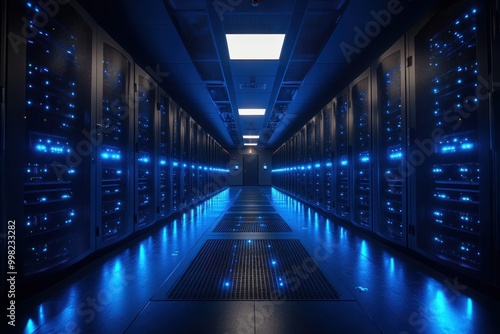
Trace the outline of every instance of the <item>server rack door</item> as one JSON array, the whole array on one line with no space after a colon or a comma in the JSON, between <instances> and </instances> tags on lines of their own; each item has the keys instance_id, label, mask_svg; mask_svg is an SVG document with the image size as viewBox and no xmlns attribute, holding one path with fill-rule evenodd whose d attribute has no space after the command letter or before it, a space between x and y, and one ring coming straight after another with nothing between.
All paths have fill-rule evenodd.
<instances>
[{"instance_id":1,"label":"server rack door","mask_svg":"<svg viewBox=\"0 0 500 334\"><path fill-rule=\"evenodd\" d=\"M350 212L350 205L349 201L350 191L350 168L349 164L350 158L349 125L348 91L346 90L337 96L334 101L335 129L336 149L335 156L336 174L335 181L336 215L343 218L348 219Z\"/></svg>"},{"instance_id":2,"label":"server rack door","mask_svg":"<svg viewBox=\"0 0 500 334\"><path fill-rule=\"evenodd\" d=\"M310 203L314 203L314 197L315 193L314 184L313 158L314 154L314 120L312 120L306 124L306 158L305 162L306 172L306 188L305 199Z\"/></svg>"},{"instance_id":3,"label":"server rack door","mask_svg":"<svg viewBox=\"0 0 500 334\"><path fill-rule=\"evenodd\" d=\"M156 115L156 101L157 83L143 70L137 66L135 68L135 92L136 96L135 101L135 119L136 123L135 130L135 144L136 150L135 167L135 209L136 223L135 228L139 229L152 224L156 221L156 199L156 187L157 153L157 144L156 127L158 123Z\"/></svg>"},{"instance_id":4,"label":"server rack door","mask_svg":"<svg viewBox=\"0 0 500 334\"><path fill-rule=\"evenodd\" d=\"M171 101L170 106L171 115L172 141L172 209L173 212L180 210L181 200L181 170L180 166L181 156L181 126L180 113L179 106L175 102Z\"/></svg>"},{"instance_id":5,"label":"server rack door","mask_svg":"<svg viewBox=\"0 0 500 334\"><path fill-rule=\"evenodd\" d=\"M407 131L406 112L405 83L406 79L404 67L405 61L405 41L404 36L373 64L372 70L373 96L375 102L373 106L374 124L374 132L376 136L374 140L374 176L374 189L377 196L373 197L374 209L374 231L380 235L403 245L407 244L406 223L407 211L406 178L402 173L402 169L406 156Z\"/></svg>"},{"instance_id":6,"label":"server rack door","mask_svg":"<svg viewBox=\"0 0 500 334\"><path fill-rule=\"evenodd\" d=\"M307 133L306 128L303 128L300 133L300 145L301 149L300 150L301 154L300 159L300 189L299 196L305 200L307 200L307 172L306 167L308 150L307 149Z\"/></svg>"},{"instance_id":7,"label":"server rack door","mask_svg":"<svg viewBox=\"0 0 500 334\"><path fill-rule=\"evenodd\" d=\"M2 208L8 218L9 237L14 230L17 240L17 250L22 260L15 269L9 269L23 276L52 273L88 255L93 248L91 206L91 158L92 146L90 134L94 95L92 74L95 70L95 25L77 6L69 5L60 9L61 15L47 18L43 27L37 27L37 32L29 36L22 33L22 29L16 20L10 20L9 32L26 37L26 42L18 45L9 42L7 58L8 62L6 123L6 155L8 162L5 167L6 186L9 191L6 206ZM8 18L32 17L42 9L26 1L9 2Z\"/></svg>"},{"instance_id":8,"label":"server rack door","mask_svg":"<svg viewBox=\"0 0 500 334\"><path fill-rule=\"evenodd\" d=\"M188 115L183 111L181 114L181 121L182 155L182 194L182 203L181 201L183 207L187 206L191 204L191 175L190 170L187 165L190 164L190 158L191 154L190 149L190 119Z\"/></svg>"},{"instance_id":9,"label":"server rack door","mask_svg":"<svg viewBox=\"0 0 500 334\"><path fill-rule=\"evenodd\" d=\"M324 209L330 212L332 211L334 206L333 197L334 192L333 189L333 178L334 174L333 163L333 128L334 124L333 119L333 107L331 102L323 110L323 159L324 179L323 186L324 190L323 197L324 198L323 205Z\"/></svg>"},{"instance_id":10,"label":"server rack door","mask_svg":"<svg viewBox=\"0 0 500 334\"><path fill-rule=\"evenodd\" d=\"M314 156L313 160L314 180L314 204L318 206L322 206L323 202L323 175L324 167L322 164L323 151L323 146L321 145L323 136L323 122L322 113L320 113L315 117L314 128Z\"/></svg>"},{"instance_id":11,"label":"server rack door","mask_svg":"<svg viewBox=\"0 0 500 334\"><path fill-rule=\"evenodd\" d=\"M352 165L352 191L351 196L352 204L351 221L356 224L364 228L371 229L372 224L371 209L371 153L372 149L371 140L371 98L370 71L367 70L350 85L351 102L351 126L352 158L350 162Z\"/></svg>"},{"instance_id":12,"label":"server rack door","mask_svg":"<svg viewBox=\"0 0 500 334\"><path fill-rule=\"evenodd\" d=\"M204 174L209 171L208 170L208 166L205 161L204 155L205 155L204 143L205 133L202 127L200 126L199 125L198 131L199 143L198 141L199 159L200 166L204 167L203 168L199 170L198 177L198 183L200 198L203 199L205 198L205 194L204 187L205 186L204 179Z\"/></svg>"},{"instance_id":13,"label":"server rack door","mask_svg":"<svg viewBox=\"0 0 500 334\"><path fill-rule=\"evenodd\" d=\"M291 153L292 159L291 173L292 181L292 187L290 193L295 194L293 195L298 195L298 179L299 171L297 171L298 161L299 150L298 139L298 134L295 134L292 138L291 146L292 154Z\"/></svg>"},{"instance_id":14,"label":"server rack door","mask_svg":"<svg viewBox=\"0 0 500 334\"><path fill-rule=\"evenodd\" d=\"M483 38L487 36L485 7L474 1L458 1L438 13L412 32L409 37L410 53L414 59L411 69L411 91L412 120L415 133L406 166L407 172L411 174L414 190L412 194L413 220L416 226L416 235L412 237L412 246L437 261L485 280L490 280L492 267L491 252L491 225L490 188L488 115L489 117L487 87L483 87L488 69L487 59L482 52L487 49Z\"/></svg>"},{"instance_id":15,"label":"server rack door","mask_svg":"<svg viewBox=\"0 0 500 334\"><path fill-rule=\"evenodd\" d=\"M103 31L99 29L97 98L98 102L97 115L97 129L102 139L97 148L97 230L97 242L99 247L124 238L132 232L133 199L132 184L134 169L129 166L134 166L133 143L134 103L132 91L133 85L133 60Z\"/></svg>"},{"instance_id":16,"label":"server rack door","mask_svg":"<svg viewBox=\"0 0 500 334\"><path fill-rule=\"evenodd\" d=\"M171 167L171 144L170 121L169 113L170 101L169 96L161 89L159 89L158 102L158 106L160 110L160 124L159 131L160 129L159 142L159 159L158 163L159 171L159 204L160 208L159 213L160 218L167 217L171 212L171 200L172 196L171 191Z\"/></svg>"}]
</instances>

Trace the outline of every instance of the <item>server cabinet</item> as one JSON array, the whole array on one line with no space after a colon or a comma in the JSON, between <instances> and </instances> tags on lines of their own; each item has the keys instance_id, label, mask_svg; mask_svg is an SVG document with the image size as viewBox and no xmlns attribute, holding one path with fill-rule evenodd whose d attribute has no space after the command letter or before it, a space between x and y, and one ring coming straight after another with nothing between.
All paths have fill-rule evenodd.
<instances>
[{"instance_id":1,"label":"server cabinet","mask_svg":"<svg viewBox=\"0 0 500 334\"><path fill-rule=\"evenodd\" d=\"M205 145L205 132L198 124L198 161L199 165L198 170L198 199L201 200L206 197L204 191L206 183L205 182L205 176L208 172L207 163L205 157L206 152Z\"/></svg>"},{"instance_id":2,"label":"server cabinet","mask_svg":"<svg viewBox=\"0 0 500 334\"><path fill-rule=\"evenodd\" d=\"M181 170L180 166L181 154L181 128L180 109L175 102L171 101L170 103L171 127L171 132L172 136L171 140L172 146L172 208L173 212L180 210L181 206Z\"/></svg>"},{"instance_id":3,"label":"server cabinet","mask_svg":"<svg viewBox=\"0 0 500 334\"><path fill-rule=\"evenodd\" d=\"M191 186L192 198L193 202L197 202L199 200L200 196L199 184L198 183L199 179L198 176L201 165L199 165L198 150L198 125L191 119L191 129L190 133L191 137L190 142L191 140Z\"/></svg>"},{"instance_id":4,"label":"server cabinet","mask_svg":"<svg viewBox=\"0 0 500 334\"><path fill-rule=\"evenodd\" d=\"M301 151L300 160L300 188L299 197L307 201L307 196L308 174L306 168L306 163L308 155L307 138L307 130L305 126L300 132L300 153Z\"/></svg>"},{"instance_id":5,"label":"server cabinet","mask_svg":"<svg viewBox=\"0 0 500 334\"><path fill-rule=\"evenodd\" d=\"M414 188L412 194L413 220L416 230L412 237L412 246L437 261L485 280L490 280L492 263L491 257L491 208L489 132L488 87L484 86L488 71L487 47L486 8L474 1L460 1L451 3L409 34L410 52L414 65L410 67L411 83L412 128L415 132L410 153L405 165L405 171L411 175Z\"/></svg>"},{"instance_id":6,"label":"server cabinet","mask_svg":"<svg viewBox=\"0 0 500 334\"><path fill-rule=\"evenodd\" d=\"M133 90L133 62L130 56L103 31L99 30L97 81L97 131L101 139L97 148L97 210L96 229L98 248L124 238L133 231L133 189L134 169L129 166L134 166L133 141L134 107Z\"/></svg>"},{"instance_id":7,"label":"server cabinet","mask_svg":"<svg viewBox=\"0 0 500 334\"><path fill-rule=\"evenodd\" d=\"M314 120L307 123L305 128L306 138L306 152L304 164L305 168L305 180L306 186L305 190L304 199L308 202L312 204L314 203L314 197L315 193L314 184L314 172L312 166L313 162L314 150Z\"/></svg>"},{"instance_id":8,"label":"server cabinet","mask_svg":"<svg viewBox=\"0 0 500 334\"><path fill-rule=\"evenodd\" d=\"M334 100L335 130L336 149L335 156L336 164L335 197L336 207L335 214L340 217L348 219L350 214L350 205L349 201L350 191L350 168L349 164L350 156L349 129L349 114L348 91L346 90L338 95Z\"/></svg>"},{"instance_id":9,"label":"server cabinet","mask_svg":"<svg viewBox=\"0 0 500 334\"><path fill-rule=\"evenodd\" d=\"M407 194L407 188L406 175L403 175L403 163L406 157L407 137L406 106L405 46L404 36L392 47L383 54L372 66L374 130L376 137L374 141L374 170L376 175L374 189L377 196L373 196L374 210L374 231L383 237L404 245L407 243Z\"/></svg>"},{"instance_id":10,"label":"server cabinet","mask_svg":"<svg viewBox=\"0 0 500 334\"><path fill-rule=\"evenodd\" d=\"M351 171L352 179L352 191L351 196L352 204L351 221L356 224L364 228L371 229L371 146L371 97L370 72L368 69L350 85L351 107L351 128L352 156L350 163L352 167Z\"/></svg>"},{"instance_id":11,"label":"server cabinet","mask_svg":"<svg viewBox=\"0 0 500 334\"><path fill-rule=\"evenodd\" d=\"M181 206L185 207L191 204L191 174L187 164L190 164L190 124L190 119L188 115L183 111L181 111L181 146L182 152L181 156L182 158L181 173L182 177L181 190Z\"/></svg>"},{"instance_id":12,"label":"server cabinet","mask_svg":"<svg viewBox=\"0 0 500 334\"><path fill-rule=\"evenodd\" d=\"M314 195L314 204L317 206L322 206L323 200L323 169L322 167L323 145L321 145L323 136L322 130L323 122L322 113L319 113L314 120L314 140L313 173Z\"/></svg>"},{"instance_id":13,"label":"server cabinet","mask_svg":"<svg viewBox=\"0 0 500 334\"><path fill-rule=\"evenodd\" d=\"M152 224L156 221L157 205L156 189L157 161L157 144L158 140L156 126L158 123L156 98L157 86L156 82L142 69L136 66L135 71L135 120L136 124L135 129L135 146L136 150L135 167L135 176L136 180L135 185L135 228L139 229Z\"/></svg>"},{"instance_id":14,"label":"server cabinet","mask_svg":"<svg viewBox=\"0 0 500 334\"><path fill-rule=\"evenodd\" d=\"M29 34L22 34L22 21L14 18L31 18L43 9L28 1L9 2L8 14L9 22L8 31L15 36L25 36L26 41L18 44L10 42L7 50L8 72L6 90L6 120L5 157L9 159L5 166L5 185L9 192L2 208L9 222L9 230L16 232L16 246L20 261L15 268L10 267L8 271L16 271L21 278L55 272L79 260L90 253L93 247L91 205L91 162L93 135L91 131L94 92L92 74L95 70L95 24L81 12L77 5L60 6L60 15L47 18L43 27L33 27Z\"/></svg>"},{"instance_id":15,"label":"server cabinet","mask_svg":"<svg viewBox=\"0 0 500 334\"><path fill-rule=\"evenodd\" d=\"M291 193L297 195L297 197L300 193L300 172L301 174L300 167L300 154L301 156L300 147L300 132L299 132L294 135L292 143L293 155L295 159L293 161L293 185Z\"/></svg>"},{"instance_id":16,"label":"server cabinet","mask_svg":"<svg viewBox=\"0 0 500 334\"><path fill-rule=\"evenodd\" d=\"M172 197L172 179L171 170L172 166L171 151L171 136L170 117L169 113L170 109L170 98L160 87L158 95L158 106L160 111L159 126L159 159L158 163L159 173L159 217L164 218L171 214L172 206L171 199Z\"/></svg>"},{"instance_id":17,"label":"server cabinet","mask_svg":"<svg viewBox=\"0 0 500 334\"><path fill-rule=\"evenodd\" d=\"M334 154L333 149L334 145L333 138L333 133L334 123L332 103L328 103L322 111L323 115L323 169L324 167L323 188L324 191L323 196L324 199L323 204L323 208L330 213L334 207L334 194L333 183L334 179L333 158Z\"/></svg>"}]
</instances>

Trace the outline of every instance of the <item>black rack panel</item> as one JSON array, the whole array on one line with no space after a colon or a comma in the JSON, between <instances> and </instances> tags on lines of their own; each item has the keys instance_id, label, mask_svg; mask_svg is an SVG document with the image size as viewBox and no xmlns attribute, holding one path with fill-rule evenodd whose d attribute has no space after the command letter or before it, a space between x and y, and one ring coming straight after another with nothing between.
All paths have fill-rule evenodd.
<instances>
[{"instance_id":1,"label":"black rack panel","mask_svg":"<svg viewBox=\"0 0 500 334\"><path fill-rule=\"evenodd\" d=\"M92 43L93 31L72 6L63 6L60 15L48 18L45 26L36 28L40 32L26 42L26 88L24 121L25 125L24 194L24 267L26 276L52 269L82 255L90 249L90 148L87 141L83 146L84 133L90 132L92 53ZM31 2L24 2L26 17L32 17L41 9Z\"/></svg>"},{"instance_id":2,"label":"black rack panel","mask_svg":"<svg viewBox=\"0 0 500 334\"><path fill-rule=\"evenodd\" d=\"M418 214L418 244L420 248L445 260L470 269L479 270L481 266L481 256L480 183L481 166L479 162L479 132L478 113L470 111L478 105L476 90L478 78L477 39L476 27L477 11L474 6L461 2L439 14L415 35L415 53L416 93L419 97L416 101L416 124L418 129L416 136L421 152L426 155L424 163L417 170L417 197L422 204ZM442 135L436 136L437 130Z\"/></svg>"},{"instance_id":3,"label":"black rack panel","mask_svg":"<svg viewBox=\"0 0 500 334\"><path fill-rule=\"evenodd\" d=\"M136 201L137 209L137 219L136 223L138 227L152 224L156 219L155 200L156 189L155 186L155 168L156 164L155 143L156 138L155 133L156 89L156 85L140 72L137 75L137 133L136 137L137 147L136 157L137 175L137 197Z\"/></svg>"}]
</instances>

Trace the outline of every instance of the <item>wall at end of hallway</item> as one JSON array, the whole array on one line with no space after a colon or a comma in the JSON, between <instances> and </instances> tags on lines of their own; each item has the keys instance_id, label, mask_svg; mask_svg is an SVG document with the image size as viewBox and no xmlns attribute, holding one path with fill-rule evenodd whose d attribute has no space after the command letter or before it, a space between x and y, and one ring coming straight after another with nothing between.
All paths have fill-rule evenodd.
<instances>
[{"instance_id":1,"label":"wall at end of hallway","mask_svg":"<svg viewBox=\"0 0 500 334\"><path fill-rule=\"evenodd\" d=\"M259 186L271 186L272 153L271 149L265 149L257 147L247 147L243 148L240 148L229 151L231 157L230 166L230 186L243 186L243 156L248 154L257 155L259 158ZM264 165L266 165L268 169L264 169Z\"/></svg>"}]
</instances>

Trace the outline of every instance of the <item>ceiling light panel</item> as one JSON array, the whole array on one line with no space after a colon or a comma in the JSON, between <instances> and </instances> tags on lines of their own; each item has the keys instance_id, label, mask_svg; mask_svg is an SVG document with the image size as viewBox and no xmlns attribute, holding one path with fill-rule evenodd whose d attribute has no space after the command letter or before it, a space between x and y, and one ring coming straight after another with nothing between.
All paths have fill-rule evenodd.
<instances>
[{"instance_id":1,"label":"ceiling light panel","mask_svg":"<svg viewBox=\"0 0 500 334\"><path fill-rule=\"evenodd\" d=\"M239 115L242 116L261 116L265 115L266 109L238 109Z\"/></svg>"},{"instance_id":2,"label":"ceiling light panel","mask_svg":"<svg viewBox=\"0 0 500 334\"><path fill-rule=\"evenodd\" d=\"M232 60L279 60L285 36L284 34L226 34L226 38L228 46L230 58Z\"/></svg>"},{"instance_id":3,"label":"ceiling light panel","mask_svg":"<svg viewBox=\"0 0 500 334\"><path fill-rule=\"evenodd\" d=\"M258 139L261 137L258 135L243 135L243 138L246 139Z\"/></svg>"},{"instance_id":4,"label":"ceiling light panel","mask_svg":"<svg viewBox=\"0 0 500 334\"><path fill-rule=\"evenodd\" d=\"M244 143L244 146L256 146L259 144L255 143Z\"/></svg>"}]
</instances>

